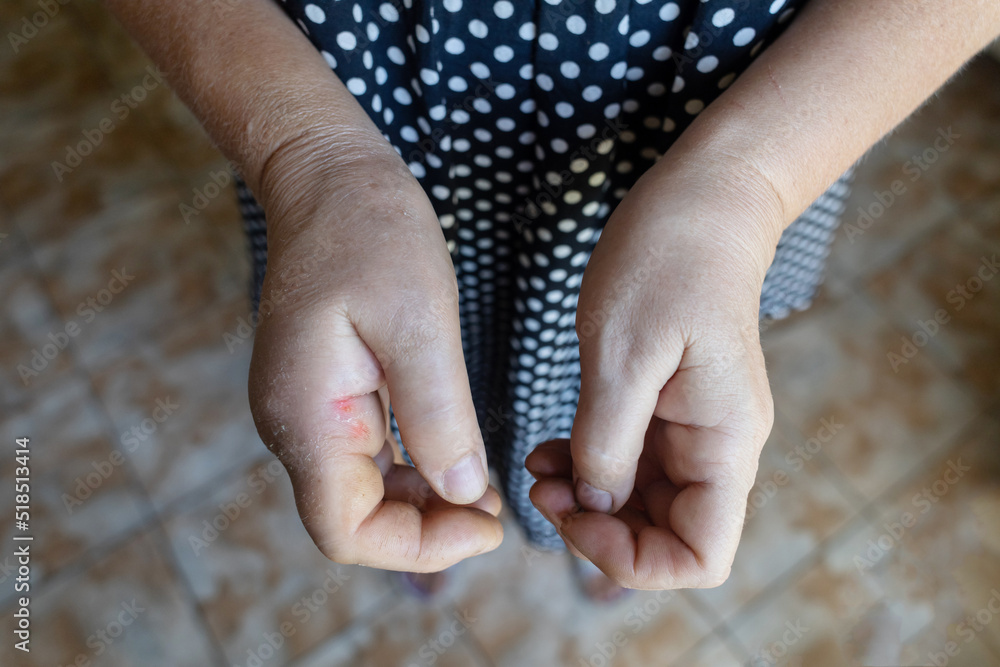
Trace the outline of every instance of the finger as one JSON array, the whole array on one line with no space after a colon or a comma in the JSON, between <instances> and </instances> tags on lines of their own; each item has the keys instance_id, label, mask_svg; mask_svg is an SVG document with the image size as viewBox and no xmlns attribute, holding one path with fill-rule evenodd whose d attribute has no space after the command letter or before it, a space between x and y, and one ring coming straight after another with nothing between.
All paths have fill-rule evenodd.
<instances>
[{"instance_id":1,"label":"finger","mask_svg":"<svg viewBox=\"0 0 1000 667\"><path fill-rule=\"evenodd\" d=\"M559 439L546 442L539 445L526 457L525 464L526 469L537 479L545 477L561 477L572 478L572 458L568 439Z\"/></svg>"},{"instance_id":2,"label":"finger","mask_svg":"<svg viewBox=\"0 0 1000 667\"><path fill-rule=\"evenodd\" d=\"M728 576L742 528L747 496L752 480L746 480L740 466L724 465L704 466L697 457L684 453L727 448L720 440L731 436L715 429L695 428L660 422L654 433L653 450L661 452L668 479L659 480L644 488L641 495L651 526L641 527L616 517L592 513L568 515L561 525L562 532L580 551L620 584L634 588L710 587L720 585ZM689 468L691 460L699 464Z\"/></svg>"},{"instance_id":3,"label":"finger","mask_svg":"<svg viewBox=\"0 0 1000 667\"><path fill-rule=\"evenodd\" d=\"M462 505L472 503L483 495L488 484L486 454L473 403L462 350L456 294L449 292L448 296L428 301L415 295L388 320L376 322L358 330L377 358L384 373L402 441L415 465L437 494L452 503Z\"/></svg>"},{"instance_id":4,"label":"finger","mask_svg":"<svg viewBox=\"0 0 1000 667\"><path fill-rule=\"evenodd\" d=\"M439 571L465 558L495 548L502 537L502 528L498 520L488 512L475 507L446 507L422 513L416 506L401 500L385 500L386 490L381 465L388 456L384 405L377 391L364 395L327 401L325 418L314 420L319 434L314 441L296 442L283 459L289 470L298 509L307 531L323 553L336 562L411 571Z\"/></svg>"},{"instance_id":5,"label":"finger","mask_svg":"<svg viewBox=\"0 0 1000 667\"><path fill-rule=\"evenodd\" d=\"M395 465L384 475L385 491L385 499L408 502L424 512L449 507L460 507L452 504L438 496L414 467L407 465ZM489 513L494 516L498 515L502 506L500 496L496 489L490 486L480 499L471 504L462 507L474 507Z\"/></svg>"},{"instance_id":6,"label":"finger","mask_svg":"<svg viewBox=\"0 0 1000 667\"><path fill-rule=\"evenodd\" d=\"M581 344L581 387L579 403L571 434L571 445L577 497L581 506L589 510L610 513L618 510L628 499L633 487L637 461L642 450L645 433L654 411L658 394L670 373L659 379L653 373L623 372L624 363L612 363L610 357L618 357L601 349L602 341L590 340Z\"/></svg>"}]
</instances>

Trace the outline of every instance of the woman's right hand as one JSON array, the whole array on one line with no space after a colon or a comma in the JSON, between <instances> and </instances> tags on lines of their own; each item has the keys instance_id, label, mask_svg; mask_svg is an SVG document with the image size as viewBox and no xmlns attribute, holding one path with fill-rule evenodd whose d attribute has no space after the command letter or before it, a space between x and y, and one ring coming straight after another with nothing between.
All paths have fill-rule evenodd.
<instances>
[{"instance_id":1,"label":"woman's right hand","mask_svg":"<svg viewBox=\"0 0 1000 667\"><path fill-rule=\"evenodd\" d=\"M299 138L269 158L257 192L268 215L268 263L250 371L249 390L252 411L260 437L288 469L301 519L318 548L333 561L397 570L433 572L500 545L499 495L488 483L485 451L472 400L462 349L455 274L439 222L424 192L393 149L371 131L352 137ZM417 468L403 464L387 422L390 400L404 444ZM321 148L334 140L338 145L336 159ZM354 150L345 150L344 143L356 142Z\"/></svg>"}]
</instances>

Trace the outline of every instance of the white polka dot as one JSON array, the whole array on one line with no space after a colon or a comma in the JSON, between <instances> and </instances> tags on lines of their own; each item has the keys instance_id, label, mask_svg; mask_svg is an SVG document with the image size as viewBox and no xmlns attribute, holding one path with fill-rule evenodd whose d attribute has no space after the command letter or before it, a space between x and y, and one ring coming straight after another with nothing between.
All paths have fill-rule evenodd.
<instances>
[{"instance_id":1,"label":"white polka dot","mask_svg":"<svg viewBox=\"0 0 1000 667\"><path fill-rule=\"evenodd\" d=\"M513 49L509 46L505 45L499 45L494 50L494 57L497 61L505 63L513 59L514 53Z\"/></svg>"},{"instance_id":2,"label":"white polka dot","mask_svg":"<svg viewBox=\"0 0 1000 667\"><path fill-rule=\"evenodd\" d=\"M544 33L539 36L538 43L541 48L552 51L558 48L559 41L553 33Z\"/></svg>"},{"instance_id":3,"label":"white polka dot","mask_svg":"<svg viewBox=\"0 0 1000 667\"><path fill-rule=\"evenodd\" d=\"M306 5L304 9L307 18L314 23L321 24L325 22L326 16L325 11L315 4L310 3Z\"/></svg>"},{"instance_id":4,"label":"white polka dot","mask_svg":"<svg viewBox=\"0 0 1000 667\"><path fill-rule=\"evenodd\" d=\"M462 0L444 0L443 4L446 10L450 12L457 12L461 10L463 4Z\"/></svg>"},{"instance_id":5,"label":"white polka dot","mask_svg":"<svg viewBox=\"0 0 1000 667\"><path fill-rule=\"evenodd\" d=\"M419 42L424 43L429 43L430 39L430 35L426 28L422 24L417 24L414 29L415 36Z\"/></svg>"},{"instance_id":6,"label":"white polka dot","mask_svg":"<svg viewBox=\"0 0 1000 667\"><path fill-rule=\"evenodd\" d=\"M733 38L733 44L741 47L750 43L756 35L754 28L746 27L737 31Z\"/></svg>"},{"instance_id":7,"label":"white polka dot","mask_svg":"<svg viewBox=\"0 0 1000 667\"><path fill-rule=\"evenodd\" d=\"M399 103L404 105L408 105L412 103L412 97L407 89L400 87L396 87L393 92L393 98Z\"/></svg>"},{"instance_id":8,"label":"white polka dot","mask_svg":"<svg viewBox=\"0 0 1000 667\"><path fill-rule=\"evenodd\" d=\"M398 65L402 65L406 63L406 58L404 53L398 46L392 46L387 49L387 54L390 60L394 63Z\"/></svg>"},{"instance_id":9,"label":"white polka dot","mask_svg":"<svg viewBox=\"0 0 1000 667\"><path fill-rule=\"evenodd\" d=\"M666 91L666 87L662 83L658 82L654 82L647 87L647 91L651 97L658 97L663 95Z\"/></svg>"},{"instance_id":10,"label":"white polka dot","mask_svg":"<svg viewBox=\"0 0 1000 667\"><path fill-rule=\"evenodd\" d=\"M448 88L453 91L458 92L463 92L468 89L468 85L464 78L458 76L454 76L448 79Z\"/></svg>"},{"instance_id":11,"label":"white polka dot","mask_svg":"<svg viewBox=\"0 0 1000 667\"><path fill-rule=\"evenodd\" d=\"M516 93L516 89L512 85L504 83L505 84L500 84L496 87L495 92L499 98L507 100L512 99Z\"/></svg>"},{"instance_id":12,"label":"white polka dot","mask_svg":"<svg viewBox=\"0 0 1000 667\"><path fill-rule=\"evenodd\" d=\"M519 68L518 73L521 78L526 80L530 80L534 78L534 69L532 63L526 63Z\"/></svg>"},{"instance_id":13,"label":"white polka dot","mask_svg":"<svg viewBox=\"0 0 1000 667\"><path fill-rule=\"evenodd\" d=\"M536 27L534 23L528 22L521 25L518 32L520 38L529 41L534 39L536 35Z\"/></svg>"},{"instance_id":14,"label":"white polka dot","mask_svg":"<svg viewBox=\"0 0 1000 667\"><path fill-rule=\"evenodd\" d=\"M658 61L665 61L669 59L672 55L672 51L669 47L665 46L661 46L656 48L653 52L653 58Z\"/></svg>"},{"instance_id":15,"label":"white polka dot","mask_svg":"<svg viewBox=\"0 0 1000 667\"><path fill-rule=\"evenodd\" d=\"M400 127L400 135L403 140L410 142L416 142L419 140L419 136L416 130L411 126L407 126Z\"/></svg>"},{"instance_id":16,"label":"white polka dot","mask_svg":"<svg viewBox=\"0 0 1000 667\"><path fill-rule=\"evenodd\" d=\"M643 69L639 67L630 67L626 72L626 78L631 81L637 81L641 79L644 73Z\"/></svg>"},{"instance_id":17,"label":"white polka dot","mask_svg":"<svg viewBox=\"0 0 1000 667\"><path fill-rule=\"evenodd\" d=\"M475 62L470 65L470 70L474 76L480 79L488 79L491 75L489 68L484 64L480 62Z\"/></svg>"},{"instance_id":18,"label":"white polka dot","mask_svg":"<svg viewBox=\"0 0 1000 667\"><path fill-rule=\"evenodd\" d=\"M433 186L431 191L433 195L437 198L442 200L447 199L450 195L450 190L446 187L442 185L438 184Z\"/></svg>"},{"instance_id":19,"label":"white polka dot","mask_svg":"<svg viewBox=\"0 0 1000 667\"><path fill-rule=\"evenodd\" d=\"M542 89L546 91L551 91L554 87L554 83L552 78L546 74L540 74L535 77L536 84Z\"/></svg>"},{"instance_id":20,"label":"white polka dot","mask_svg":"<svg viewBox=\"0 0 1000 667\"><path fill-rule=\"evenodd\" d=\"M568 118L572 116L574 112L574 107L570 103L566 102L560 102L555 105L555 112L560 116L564 118Z\"/></svg>"},{"instance_id":21,"label":"white polka dot","mask_svg":"<svg viewBox=\"0 0 1000 667\"><path fill-rule=\"evenodd\" d=\"M637 47L643 46L650 41L650 33L646 30L641 30L634 33L629 39L630 46Z\"/></svg>"},{"instance_id":22,"label":"white polka dot","mask_svg":"<svg viewBox=\"0 0 1000 667\"><path fill-rule=\"evenodd\" d=\"M396 7L392 4L387 2L380 5L379 10L380 16L387 21L392 22L398 21L399 17L399 13Z\"/></svg>"},{"instance_id":23,"label":"white polka dot","mask_svg":"<svg viewBox=\"0 0 1000 667\"><path fill-rule=\"evenodd\" d=\"M363 19L363 15L362 10L359 4L355 4L352 10L352 14L355 21L360 23Z\"/></svg>"},{"instance_id":24,"label":"white polka dot","mask_svg":"<svg viewBox=\"0 0 1000 667\"><path fill-rule=\"evenodd\" d=\"M579 65L571 61L565 61L560 66L560 71L563 76L567 78L573 79L578 77L580 73L580 69Z\"/></svg>"},{"instance_id":25,"label":"white polka dot","mask_svg":"<svg viewBox=\"0 0 1000 667\"><path fill-rule=\"evenodd\" d=\"M443 105L435 105L428 110L428 114L431 119L437 121L444 119L447 113L446 107Z\"/></svg>"},{"instance_id":26,"label":"white polka dot","mask_svg":"<svg viewBox=\"0 0 1000 667\"><path fill-rule=\"evenodd\" d=\"M355 77L347 80L346 85L350 92L355 95L361 95L365 93L367 89L365 82L359 78Z\"/></svg>"},{"instance_id":27,"label":"white polka dot","mask_svg":"<svg viewBox=\"0 0 1000 667\"><path fill-rule=\"evenodd\" d=\"M566 19L566 27L568 31L574 34L579 35L584 33L586 29L586 21L581 17L577 15L572 15Z\"/></svg>"},{"instance_id":28,"label":"white polka dot","mask_svg":"<svg viewBox=\"0 0 1000 667\"><path fill-rule=\"evenodd\" d=\"M619 62L612 66L610 71L610 75L615 79L620 79L624 77L626 73L627 69L627 64L624 62Z\"/></svg>"},{"instance_id":29,"label":"white polka dot","mask_svg":"<svg viewBox=\"0 0 1000 667\"><path fill-rule=\"evenodd\" d=\"M684 107L686 112L693 115L699 113L705 106L703 101L699 99L691 99L686 103Z\"/></svg>"},{"instance_id":30,"label":"white polka dot","mask_svg":"<svg viewBox=\"0 0 1000 667\"><path fill-rule=\"evenodd\" d=\"M725 8L715 12L712 18L713 25L717 27L723 27L729 25L735 17L735 13L733 9L729 8Z\"/></svg>"},{"instance_id":31,"label":"white polka dot","mask_svg":"<svg viewBox=\"0 0 1000 667\"><path fill-rule=\"evenodd\" d=\"M769 11L771 14L775 14L782 9L785 4L785 0L774 0L770 6Z\"/></svg>"},{"instance_id":32,"label":"white polka dot","mask_svg":"<svg viewBox=\"0 0 1000 667\"><path fill-rule=\"evenodd\" d=\"M602 60L608 56L610 52L608 45L602 42L596 42L589 48L588 53L591 58L596 61Z\"/></svg>"},{"instance_id":33,"label":"white polka dot","mask_svg":"<svg viewBox=\"0 0 1000 667\"><path fill-rule=\"evenodd\" d=\"M514 9L512 3L507 0L501 0L494 4L494 14L501 19L506 19L513 15Z\"/></svg>"},{"instance_id":34,"label":"white polka dot","mask_svg":"<svg viewBox=\"0 0 1000 667\"><path fill-rule=\"evenodd\" d=\"M394 116L392 109L386 108L383 113L383 117L386 124L390 124L393 122Z\"/></svg>"},{"instance_id":35,"label":"white polka dot","mask_svg":"<svg viewBox=\"0 0 1000 667\"><path fill-rule=\"evenodd\" d=\"M503 117L496 120L496 125L499 130L507 132L514 130L516 126L515 122L511 118Z\"/></svg>"},{"instance_id":36,"label":"white polka dot","mask_svg":"<svg viewBox=\"0 0 1000 667\"><path fill-rule=\"evenodd\" d=\"M485 38L488 33L488 28L484 22L478 19L473 19L469 24L468 28L470 33L475 37L480 38Z\"/></svg>"},{"instance_id":37,"label":"white polka dot","mask_svg":"<svg viewBox=\"0 0 1000 667\"><path fill-rule=\"evenodd\" d=\"M602 95L603 91L599 86L595 85L586 86L582 92L583 99L589 102L593 102L599 99Z\"/></svg>"},{"instance_id":38,"label":"white polka dot","mask_svg":"<svg viewBox=\"0 0 1000 667\"><path fill-rule=\"evenodd\" d=\"M387 71L382 67L380 66L375 69L375 78L377 84L382 85L387 81L388 76Z\"/></svg>"},{"instance_id":39,"label":"white polka dot","mask_svg":"<svg viewBox=\"0 0 1000 667\"><path fill-rule=\"evenodd\" d=\"M675 2L668 2L660 9L659 14L660 19L667 22L672 21L678 17L680 13L680 8Z\"/></svg>"},{"instance_id":40,"label":"white polka dot","mask_svg":"<svg viewBox=\"0 0 1000 667\"><path fill-rule=\"evenodd\" d=\"M596 0L595 4L595 8L598 12L603 14L607 14L613 11L616 5L615 0Z\"/></svg>"},{"instance_id":41,"label":"white polka dot","mask_svg":"<svg viewBox=\"0 0 1000 667\"><path fill-rule=\"evenodd\" d=\"M697 61L696 68L699 72L706 73L710 72L716 69L719 63L718 58L714 56L706 56Z\"/></svg>"},{"instance_id":42,"label":"white polka dot","mask_svg":"<svg viewBox=\"0 0 1000 667\"><path fill-rule=\"evenodd\" d=\"M465 50L464 42L458 38L454 37L450 37L444 44L445 50L449 53L456 55L463 53Z\"/></svg>"},{"instance_id":43,"label":"white polka dot","mask_svg":"<svg viewBox=\"0 0 1000 667\"><path fill-rule=\"evenodd\" d=\"M471 118L470 114L466 111L462 109L454 109L451 114L451 120L456 123L461 124L468 123Z\"/></svg>"},{"instance_id":44,"label":"white polka dot","mask_svg":"<svg viewBox=\"0 0 1000 667\"><path fill-rule=\"evenodd\" d=\"M331 68L336 68L337 64L336 58L328 52L324 50L321 53L324 59Z\"/></svg>"},{"instance_id":45,"label":"white polka dot","mask_svg":"<svg viewBox=\"0 0 1000 667\"><path fill-rule=\"evenodd\" d=\"M686 39L684 47L687 51L695 48L699 45L700 41L698 35L693 32L689 32Z\"/></svg>"},{"instance_id":46,"label":"white polka dot","mask_svg":"<svg viewBox=\"0 0 1000 667\"><path fill-rule=\"evenodd\" d=\"M426 171L422 164L415 162L413 162L408 165L408 167L415 178L422 178L426 175Z\"/></svg>"},{"instance_id":47,"label":"white polka dot","mask_svg":"<svg viewBox=\"0 0 1000 667\"><path fill-rule=\"evenodd\" d=\"M345 50L353 50L357 45L357 40L355 34L345 31L339 33L336 38L337 43L339 47Z\"/></svg>"},{"instance_id":48,"label":"white polka dot","mask_svg":"<svg viewBox=\"0 0 1000 667\"><path fill-rule=\"evenodd\" d=\"M434 70L427 68L423 68L420 72L421 79L425 84L430 85L434 85L438 83L440 78L438 72Z\"/></svg>"},{"instance_id":49,"label":"white polka dot","mask_svg":"<svg viewBox=\"0 0 1000 667\"><path fill-rule=\"evenodd\" d=\"M718 85L719 89L724 89L728 87L734 81L736 77L736 73L731 73L724 76L719 80Z\"/></svg>"}]
</instances>

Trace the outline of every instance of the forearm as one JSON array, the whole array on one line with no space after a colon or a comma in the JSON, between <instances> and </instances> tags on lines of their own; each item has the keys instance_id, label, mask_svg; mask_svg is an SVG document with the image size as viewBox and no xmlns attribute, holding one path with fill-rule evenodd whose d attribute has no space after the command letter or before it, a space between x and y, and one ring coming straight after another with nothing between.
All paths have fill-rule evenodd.
<instances>
[{"instance_id":1,"label":"forearm","mask_svg":"<svg viewBox=\"0 0 1000 667\"><path fill-rule=\"evenodd\" d=\"M663 160L665 170L676 170L691 154L718 166L721 178L758 190L751 197L758 206L772 251L780 232L871 146L917 108L958 69L1000 32L1000 4L993 0L879 0L812 0L776 42L763 52L745 73L696 119Z\"/></svg>"},{"instance_id":2,"label":"forearm","mask_svg":"<svg viewBox=\"0 0 1000 667\"><path fill-rule=\"evenodd\" d=\"M313 46L272 0L241 0L237 7L196 0L106 0L107 5L159 68L163 70L180 98L191 108L219 149L235 162L258 197L268 198L268 190L282 187L271 174L276 162L295 163L320 149L328 158L317 162L330 168L370 156L391 162L398 159L381 134Z\"/></svg>"}]
</instances>

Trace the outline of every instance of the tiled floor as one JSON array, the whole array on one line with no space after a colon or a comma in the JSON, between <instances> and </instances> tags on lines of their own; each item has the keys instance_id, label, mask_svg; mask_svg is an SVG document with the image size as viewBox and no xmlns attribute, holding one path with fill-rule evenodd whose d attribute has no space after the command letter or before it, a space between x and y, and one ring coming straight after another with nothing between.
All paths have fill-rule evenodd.
<instances>
[{"instance_id":1,"label":"tiled floor","mask_svg":"<svg viewBox=\"0 0 1000 667\"><path fill-rule=\"evenodd\" d=\"M160 85L60 182L50 166L106 115L112 100L140 82L148 64L96 2L84 0L66 5L15 54L5 47L0 62L0 406L0 509L13 505L13 437L32 436L35 552L31 610L35 638L30 656L13 651L13 527L5 520L0 531L0 665L296 665L628 665L863 664L864 634L884 630L901 645L891 664L1000 665L1000 604L1000 280L992 263L1000 252L1000 63L979 59L865 160L832 260L829 281L814 309L768 328L764 341L778 413L752 498L752 507L731 580L715 590L636 594L611 607L589 605L575 589L565 557L532 551L511 525L501 549L463 564L443 597L428 606L406 596L384 572L332 565L316 552L295 514L287 477L256 438L244 391L251 342L227 346L222 334L235 332L249 313L245 295L248 266L231 189L226 189L188 222L180 212L225 164L182 105ZM1 24L15 27L36 5L22 0L0 5ZM898 179L906 190L881 211L872 204ZM957 135L948 151L926 155L939 131ZM906 163L917 153L934 158L926 171L913 172Z\"/></svg>"}]
</instances>

